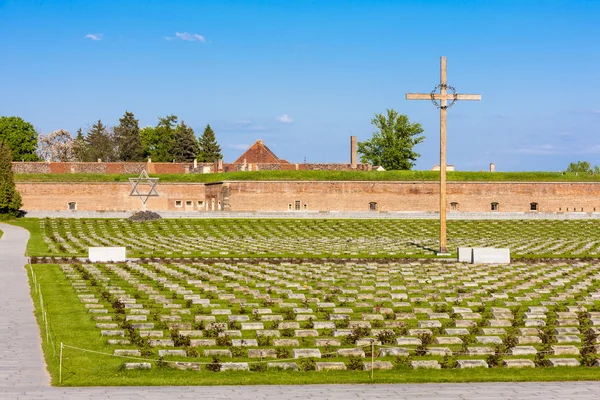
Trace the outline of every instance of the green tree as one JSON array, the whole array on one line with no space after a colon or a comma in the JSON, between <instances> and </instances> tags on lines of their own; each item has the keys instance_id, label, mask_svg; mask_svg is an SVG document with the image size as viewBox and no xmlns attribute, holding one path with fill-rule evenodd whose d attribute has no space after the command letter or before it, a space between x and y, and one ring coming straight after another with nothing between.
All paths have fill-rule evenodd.
<instances>
[{"instance_id":1,"label":"green tree","mask_svg":"<svg viewBox=\"0 0 600 400\"><path fill-rule=\"evenodd\" d=\"M22 205L22 200L20 195L16 189L13 177L12 164L12 150L8 144L0 140L0 218L18 216L19 210Z\"/></svg>"},{"instance_id":2,"label":"green tree","mask_svg":"<svg viewBox=\"0 0 600 400\"><path fill-rule=\"evenodd\" d=\"M87 153L87 147L84 135L81 128L78 128L76 138L74 139L73 150L73 160L79 162L83 162L88 160Z\"/></svg>"},{"instance_id":3,"label":"green tree","mask_svg":"<svg viewBox=\"0 0 600 400\"><path fill-rule=\"evenodd\" d=\"M119 125L114 128L114 139L117 145L118 150L117 158L121 161L141 161L144 157L144 150L140 138L140 130L138 122L133 113L126 111L122 118L119 121Z\"/></svg>"},{"instance_id":4,"label":"green tree","mask_svg":"<svg viewBox=\"0 0 600 400\"><path fill-rule=\"evenodd\" d=\"M88 131L85 138L86 148L86 161L94 162L100 159L104 162L111 162L115 160L115 155L116 151L114 141L111 133L107 127L103 124L101 120L98 120Z\"/></svg>"},{"instance_id":5,"label":"green tree","mask_svg":"<svg viewBox=\"0 0 600 400\"><path fill-rule=\"evenodd\" d=\"M174 115L169 115L163 118L159 118L159 122L154 129L154 133L152 146L154 149L149 154L153 161L160 162L172 162L175 158L173 151L175 143L175 132L178 117Z\"/></svg>"},{"instance_id":6,"label":"green tree","mask_svg":"<svg viewBox=\"0 0 600 400\"><path fill-rule=\"evenodd\" d=\"M361 155L361 162L381 166L387 170L409 170L414 167L416 159L421 155L414 151L414 146L422 142L425 137L420 135L424 131L419 123L411 123L406 115L401 115L392 109L387 109L387 116L382 114L376 114L371 123L378 129L370 140L358 143L358 151Z\"/></svg>"},{"instance_id":7,"label":"green tree","mask_svg":"<svg viewBox=\"0 0 600 400\"><path fill-rule=\"evenodd\" d=\"M140 130L140 138L144 154L144 158L150 157L155 152L158 145L159 139L153 126L146 126Z\"/></svg>"},{"instance_id":8,"label":"green tree","mask_svg":"<svg viewBox=\"0 0 600 400\"><path fill-rule=\"evenodd\" d=\"M37 161L38 157L36 152L38 144L38 134L32 125L19 117L13 116L11 117L0 117L0 141L5 142L9 147L11 151L12 159L16 161Z\"/></svg>"},{"instance_id":9,"label":"green tree","mask_svg":"<svg viewBox=\"0 0 600 400\"><path fill-rule=\"evenodd\" d=\"M199 151L199 143L192 128L186 125L184 121L182 121L177 127L175 131L175 140L173 150L173 154L176 161L181 162L189 162L197 158Z\"/></svg>"},{"instance_id":10,"label":"green tree","mask_svg":"<svg viewBox=\"0 0 600 400\"><path fill-rule=\"evenodd\" d=\"M596 167L595 165L593 170L592 167L590 163L586 161L580 161L573 163L572 161L567 168L566 172L575 173L585 173L589 174L594 173L595 170L599 170L598 169L597 165Z\"/></svg>"},{"instance_id":11,"label":"green tree","mask_svg":"<svg viewBox=\"0 0 600 400\"><path fill-rule=\"evenodd\" d=\"M199 159L204 162L214 162L222 159L221 149L216 140L215 134L210 126L211 125L207 125L202 135L199 139L200 155Z\"/></svg>"}]
</instances>

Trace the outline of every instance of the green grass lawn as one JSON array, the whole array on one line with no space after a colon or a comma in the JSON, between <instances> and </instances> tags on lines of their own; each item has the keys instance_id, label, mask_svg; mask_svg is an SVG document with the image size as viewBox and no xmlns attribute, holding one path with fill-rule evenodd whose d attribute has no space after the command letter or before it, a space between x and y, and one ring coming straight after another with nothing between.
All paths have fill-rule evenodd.
<instances>
[{"instance_id":1,"label":"green grass lawn","mask_svg":"<svg viewBox=\"0 0 600 400\"><path fill-rule=\"evenodd\" d=\"M89 350L94 352L86 352L69 348L63 350L62 386L114 386L137 385L217 385L358 383L459 382L505 381L545 381L600 380L600 368L551 368L517 369L499 368L481 369L415 370L405 367L398 367L389 371L375 371L374 381L367 371L292 372L239 372L181 371L166 367L160 368L154 364L151 370L141 371L129 371L121 368L126 359L111 356L115 346L105 345L106 339L101 337L95 322L79 300L69 281L57 265L34 264L32 267L43 296L44 307L48 320L48 341L42 315L39 292L32 286L31 293L36 309L35 314L41 329L44 354L53 385L59 385L59 356L61 343L71 346ZM31 271L26 267L31 282Z\"/></svg>"},{"instance_id":2,"label":"green grass lawn","mask_svg":"<svg viewBox=\"0 0 600 400\"><path fill-rule=\"evenodd\" d=\"M194 182L205 183L225 181L248 180L259 180L276 181L281 180L308 181L312 180L321 181L439 181L439 172L429 171L372 171L368 172L364 171L257 171L255 172L236 172L205 174L168 174L154 175L162 182ZM509 181L524 182L528 181L543 182L600 182L600 175L551 172L466 172L458 171L447 173L448 181ZM14 174L15 182L127 182L129 177L137 177L137 175L113 174L90 174L77 173L73 174Z\"/></svg>"}]
</instances>

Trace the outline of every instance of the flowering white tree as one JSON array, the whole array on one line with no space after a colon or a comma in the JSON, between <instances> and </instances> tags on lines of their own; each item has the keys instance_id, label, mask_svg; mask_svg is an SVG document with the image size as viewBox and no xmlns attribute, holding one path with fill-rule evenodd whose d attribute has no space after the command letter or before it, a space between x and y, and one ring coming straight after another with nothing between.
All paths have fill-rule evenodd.
<instances>
[{"instance_id":1,"label":"flowering white tree","mask_svg":"<svg viewBox=\"0 0 600 400\"><path fill-rule=\"evenodd\" d=\"M52 131L49 135L40 135L38 142L38 154L40 158L47 162L56 161L65 162L74 161L75 140L71 136L69 132L63 129Z\"/></svg>"}]
</instances>

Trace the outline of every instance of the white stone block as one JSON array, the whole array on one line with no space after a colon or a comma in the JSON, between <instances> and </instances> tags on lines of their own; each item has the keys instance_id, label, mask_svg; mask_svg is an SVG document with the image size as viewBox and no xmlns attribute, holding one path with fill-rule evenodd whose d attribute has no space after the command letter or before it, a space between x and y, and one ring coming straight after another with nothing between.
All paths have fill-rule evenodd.
<instances>
[{"instance_id":1,"label":"white stone block","mask_svg":"<svg viewBox=\"0 0 600 400\"><path fill-rule=\"evenodd\" d=\"M481 248L473 248L473 252L472 263L477 264L510 264L510 249Z\"/></svg>"},{"instance_id":2,"label":"white stone block","mask_svg":"<svg viewBox=\"0 0 600 400\"><path fill-rule=\"evenodd\" d=\"M90 247L88 253L88 257L91 262L122 262L126 261L126 247Z\"/></svg>"},{"instance_id":3,"label":"white stone block","mask_svg":"<svg viewBox=\"0 0 600 400\"><path fill-rule=\"evenodd\" d=\"M458 262L472 263L472 256L473 248L469 247L459 247L457 248L457 252Z\"/></svg>"}]
</instances>

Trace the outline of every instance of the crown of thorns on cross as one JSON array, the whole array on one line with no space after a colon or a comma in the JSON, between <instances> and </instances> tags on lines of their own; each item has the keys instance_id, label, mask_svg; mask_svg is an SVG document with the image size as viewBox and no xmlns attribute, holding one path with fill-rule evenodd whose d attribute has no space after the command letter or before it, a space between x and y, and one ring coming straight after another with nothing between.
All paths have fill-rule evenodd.
<instances>
[{"instance_id":1,"label":"crown of thorns on cross","mask_svg":"<svg viewBox=\"0 0 600 400\"><path fill-rule=\"evenodd\" d=\"M447 109L452 107L456 102L458 98L458 94L455 88L449 85L445 84L439 84L434 88L430 94L431 96L431 100L435 107L439 109ZM454 97L447 105L441 106L439 102L435 99L435 95L438 94L437 91L442 89L446 89Z\"/></svg>"},{"instance_id":2,"label":"crown of thorns on cross","mask_svg":"<svg viewBox=\"0 0 600 400\"><path fill-rule=\"evenodd\" d=\"M150 197L155 197L159 196L159 195L156 189L156 186L160 178L150 178L145 170L143 170L138 178L128 178L132 186L132 190L129 196L139 197L142 201L144 205ZM140 184L146 185L150 186L148 192L144 193L140 193L138 189Z\"/></svg>"}]
</instances>

